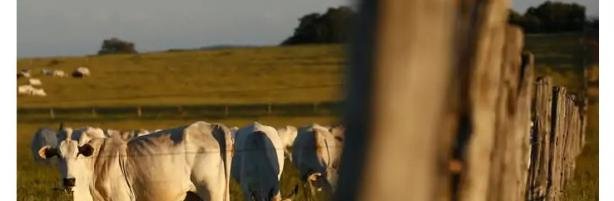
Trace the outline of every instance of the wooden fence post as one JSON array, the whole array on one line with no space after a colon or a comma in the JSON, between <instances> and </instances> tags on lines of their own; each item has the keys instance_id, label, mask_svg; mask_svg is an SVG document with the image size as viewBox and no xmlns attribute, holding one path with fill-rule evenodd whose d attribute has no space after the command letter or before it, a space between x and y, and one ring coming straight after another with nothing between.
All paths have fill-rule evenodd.
<instances>
[{"instance_id":1,"label":"wooden fence post","mask_svg":"<svg viewBox=\"0 0 614 201\"><path fill-rule=\"evenodd\" d=\"M49 112L50 116L51 119L55 119L55 116L53 108L50 108Z\"/></svg>"},{"instance_id":2,"label":"wooden fence post","mask_svg":"<svg viewBox=\"0 0 614 201\"><path fill-rule=\"evenodd\" d=\"M91 114L92 118L96 118L97 114L94 107L92 107L91 110Z\"/></svg>"},{"instance_id":3,"label":"wooden fence post","mask_svg":"<svg viewBox=\"0 0 614 201\"><path fill-rule=\"evenodd\" d=\"M534 116L532 132L531 165L529 170L529 174L526 198L529 201L544 199L547 193L547 188L549 181L549 165L551 158L550 154L551 146L552 111L553 97L552 82L549 77L538 78L536 85L535 101L533 106Z\"/></svg>"},{"instance_id":4,"label":"wooden fence post","mask_svg":"<svg viewBox=\"0 0 614 201\"><path fill-rule=\"evenodd\" d=\"M182 106L177 106L177 111L180 116L185 116L185 112L186 113L183 109Z\"/></svg>"},{"instance_id":5,"label":"wooden fence post","mask_svg":"<svg viewBox=\"0 0 614 201\"><path fill-rule=\"evenodd\" d=\"M136 111L137 113L137 117L142 117L142 110L141 106L138 106Z\"/></svg>"},{"instance_id":6,"label":"wooden fence post","mask_svg":"<svg viewBox=\"0 0 614 201\"><path fill-rule=\"evenodd\" d=\"M366 75L373 77L364 81L374 80L364 88L355 90L373 90L371 96L349 97L350 105L365 102L357 99L372 99L373 105L364 105L370 113L358 114L372 117L371 122L361 122L371 124L364 137L368 144L367 149L353 150L348 146L344 146L345 152L365 152L364 171L356 197L362 200L432 200L449 185L438 182L447 167L447 161L442 161L438 152L441 145L437 141L450 136L440 131L441 125L446 123L444 119L451 81L453 77L453 61L452 52L454 48L452 35L455 19L452 1L416 0L412 1L400 0L379 1L378 8L379 25L375 27L377 35L377 42L374 55L361 55L365 57L373 57L373 73ZM348 132L357 132L355 125L351 125ZM342 167L342 172L355 167ZM363 86L363 84L358 84L351 87Z\"/></svg>"},{"instance_id":7,"label":"wooden fence post","mask_svg":"<svg viewBox=\"0 0 614 201\"><path fill-rule=\"evenodd\" d=\"M225 105L224 115L227 117L229 116L229 109L228 105Z\"/></svg>"}]
</instances>

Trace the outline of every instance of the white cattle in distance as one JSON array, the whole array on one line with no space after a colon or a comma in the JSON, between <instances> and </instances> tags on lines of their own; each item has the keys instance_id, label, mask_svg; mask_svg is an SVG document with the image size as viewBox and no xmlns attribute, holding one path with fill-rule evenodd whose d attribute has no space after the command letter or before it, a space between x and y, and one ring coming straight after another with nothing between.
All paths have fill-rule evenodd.
<instances>
[{"instance_id":1,"label":"white cattle in distance","mask_svg":"<svg viewBox=\"0 0 614 201\"><path fill-rule=\"evenodd\" d=\"M28 84L29 85L22 85L18 86L18 94L29 94L32 90L34 88L33 86Z\"/></svg>"},{"instance_id":2,"label":"white cattle in distance","mask_svg":"<svg viewBox=\"0 0 614 201\"><path fill-rule=\"evenodd\" d=\"M51 76L53 74L53 70L48 68L43 68L42 67L41 72L43 75Z\"/></svg>"},{"instance_id":3,"label":"white cattle in distance","mask_svg":"<svg viewBox=\"0 0 614 201\"><path fill-rule=\"evenodd\" d=\"M73 71L72 76L76 78L81 78L85 77L90 76L90 70L88 68L84 67L79 67Z\"/></svg>"},{"instance_id":4,"label":"white cattle in distance","mask_svg":"<svg viewBox=\"0 0 614 201\"><path fill-rule=\"evenodd\" d=\"M277 131L281 139L284 149L285 157L289 159L289 161L292 161L292 158L291 149L298 133L297 128L293 126L286 126L281 128L277 128Z\"/></svg>"},{"instance_id":5,"label":"white cattle in distance","mask_svg":"<svg viewBox=\"0 0 614 201\"><path fill-rule=\"evenodd\" d=\"M234 145L235 153L233 157L232 170L232 176L237 180L241 187L246 200L259 201L276 201L281 200L280 185L280 180L284 165L283 150L283 145L279 136L275 128L255 122L247 126L238 129L235 135L235 140Z\"/></svg>"},{"instance_id":6,"label":"white cattle in distance","mask_svg":"<svg viewBox=\"0 0 614 201\"><path fill-rule=\"evenodd\" d=\"M64 71L60 70L55 70L52 72L52 76L55 77L65 77L66 75Z\"/></svg>"},{"instance_id":7,"label":"white cattle in distance","mask_svg":"<svg viewBox=\"0 0 614 201\"><path fill-rule=\"evenodd\" d=\"M331 196L336 188L336 186L343 142L343 127L337 127L329 128L315 124L311 125L299 128L298 134L294 142L292 150L293 164L299 171L302 181L307 184L313 197L318 192L323 191Z\"/></svg>"},{"instance_id":8,"label":"white cattle in distance","mask_svg":"<svg viewBox=\"0 0 614 201\"><path fill-rule=\"evenodd\" d=\"M56 156L60 159L59 167L65 189L72 192L73 200L78 201L102 200L125 201L155 201L159 200L170 201L180 201L185 199L189 191L193 192L203 200L229 200L229 179L230 173L232 144L229 129L220 124L212 124L205 122L196 122L186 126L165 130L125 141L117 137L93 138L76 140L66 136L73 136L70 129L63 129L58 136L58 146L43 146L37 153L41 158L46 159Z\"/></svg>"},{"instance_id":9,"label":"white cattle in distance","mask_svg":"<svg viewBox=\"0 0 614 201\"><path fill-rule=\"evenodd\" d=\"M31 76L31 71L28 69L24 69L20 70L17 74L17 77L18 79L23 77L26 78L30 78Z\"/></svg>"},{"instance_id":10,"label":"white cattle in distance","mask_svg":"<svg viewBox=\"0 0 614 201\"><path fill-rule=\"evenodd\" d=\"M36 78L30 78L29 80L28 78L28 83L33 86L38 86L42 85L42 83L40 79Z\"/></svg>"},{"instance_id":11,"label":"white cattle in distance","mask_svg":"<svg viewBox=\"0 0 614 201\"><path fill-rule=\"evenodd\" d=\"M43 97L47 95L43 88L40 89L36 88L29 84L27 85L22 85L18 86L18 94L22 95L39 96L43 96Z\"/></svg>"}]
</instances>

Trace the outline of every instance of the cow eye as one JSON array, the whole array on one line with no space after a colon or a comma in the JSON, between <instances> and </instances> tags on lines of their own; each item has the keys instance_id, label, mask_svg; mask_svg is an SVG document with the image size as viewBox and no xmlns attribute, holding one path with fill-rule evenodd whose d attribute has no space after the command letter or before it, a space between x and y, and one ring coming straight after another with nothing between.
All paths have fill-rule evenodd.
<instances>
[{"instance_id":1,"label":"cow eye","mask_svg":"<svg viewBox=\"0 0 614 201\"><path fill-rule=\"evenodd\" d=\"M83 154L81 155L88 157L92 155L94 151L92 146L88 144L84 144L84 145L78 147L79 153L79 154Z\"/></svg>"}]
</instances>

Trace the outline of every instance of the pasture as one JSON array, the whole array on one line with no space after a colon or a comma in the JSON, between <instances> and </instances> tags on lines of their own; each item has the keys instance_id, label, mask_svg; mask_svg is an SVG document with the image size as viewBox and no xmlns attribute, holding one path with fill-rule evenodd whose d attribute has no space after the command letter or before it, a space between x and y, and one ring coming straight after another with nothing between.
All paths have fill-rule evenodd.
<instances>
[{"instance_id":1,"label":"pasture","mask_svg":"<svg viewBox=\"0 0 614 201\"><path fill-rule=\"evenodd\" d=\"M94 106L156 105L231 103L286 103L340 100L344 59L344 49L338 45L312 45L296 47L269 47L169 52L147 53L135 55L117 55L45 58L31 58L18 60L18 69L31 69L34 77L41 78L47 97L43 98L24 96L18 98L18 107L47 106L61 107ZM80 65L90 68L91 76L83 79L50 77L41 75L41 68L61 69L69 74ZM25 79L20 79L18 84L26 83Z\"/></svg>"},{"instance_id":2,"label":"pasture","mask_svg":"<svg viewBox=\"0 0 614 201\"><path fill-rule=\"evenodd\" d=\"M18 96L18 108L79 108L121 106L129 107L144 106L152 107L163 106L189 105L253 104L334 102L343 100L344 49L338 45L309 45L305 46L247 48L147 53L135 55L120 55L42 58L26 58L18 60L18 69L33 69L33 77L40 78L48 97ZM274 126L292 125L299 126L315 122L322 124L331 124L339 122L339 117L335 112L322 115L258 115L246 117L239 115L199 118L195 116L186 117L169 115L159 118L115 117L99 116L95 118L73 119L50 119L32 118L18 112L17 135L18 200L67 200L66 193L53 189L60 186L57 168L34 163L29 147L32 135L40 127L58 128L59 122L64 121L67 126L78 127L87 125L105 128L124 129L144 128L149 129L175 127L199 120L224 123L229 126L241 126L255 120ZM577 54L584 45L577 34L526 36L527 49L536 55L537 75L550 75L556 83L568 87L576 93L582 90L582 67L585 63L586 54ZM596 200L598 184L598 152L598 102L593 101L589 107L589 127L587 131L587 147L579 160L575 181L567 191L570 200ZM87 66L93 75L83 79L46 77L40 72L43 67L63 70L68 73L80 66ZM291 168L286 168L282 177L282 195L286 194L298 182L297 173ZM236 184L232 184L231 197L235 200L242 198ZM21 85L25 80L17 80Z\"/></svg>"},{"instance_id":3,"label":"pasture","mask_svg":"<svg viewBox=\"0 0 614 201\"><path fill-rule=\"evenodd\" d=\"M18 112L18 200L60 200L69 198L62 191L53 189L60 187L58 172L55 167L35 164L30 151L30 141L34 132L41 127L57 128L61 120L68 126L77 127L89 125L105 128L125 129L142 128L150 129L176 127L200 120L211 122L221 122L229 126L241 126L253 121L257 121L274 126L296 125L301 126L315 122L328 125L339 122L336 113L327 112L318 115L306 114L302 111L312 111L311 103L338 101L342 98L343 50L340 45L313 45L309 46L247 48L198 51L160 52L135 55L120 55L19 59L17 69L31 69L34 77L40 78L48 97L18 96L18 108L55 108L59 117L53 120L46 115ZM210 117L197 112L193 115L184 116L175 114L176 110L164 115L157 115L165 108L181 105L186 105L195 107L226 104L245 105L230 109L230 116L223 115ZM80 107L130 107L143 106L143 117L139 118L132 112L128 115L102 115L92 118L88 109L80 113ZM51 77L42 75L42 68L59 69L69 73L79 66L87 66L93 75L83 79ZM286 110L295 110L295 113L283 115L275 114L258 116L259 108L255 106L269 103L286 105ZM289 192L298 182L298 173L288 166L282 179L282 193ZM242 199L238 185L233 185L232 198L238 200ZM296 103L306 103L311 107L303 108L292 105ZM74 112L63 116L61 110L57 107ZM149 116L146 108L151 108L156 114ZM255 109L256 115L242 115ZM22 85L26 80L22 79L17 82Z\"/></svg>"}]
</instances>

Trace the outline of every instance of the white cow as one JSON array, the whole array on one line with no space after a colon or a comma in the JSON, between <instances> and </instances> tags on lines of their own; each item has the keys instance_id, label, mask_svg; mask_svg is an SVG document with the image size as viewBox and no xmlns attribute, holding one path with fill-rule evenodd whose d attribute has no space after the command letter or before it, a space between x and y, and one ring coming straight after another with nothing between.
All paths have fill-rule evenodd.
<instances>
[{"instance_id":1,"label":"white cow","mask_svg":"<svg viewBox=\"0 0 614 201\"><path fill-rule=\"evenodd\" d=\"M279 136L275 128L255 122L237 130L234 143L235 153L233 157L232 175L239 183L247 200L262 201L281 200L280 187L279 181L284 167L283 149L283 145Z\"/></svg>"},{"instance_id":2,"label":"white cow","mask_svg":"<svg viewBox=\"0 0 614 201\"><path fill-rule=\"evenodd\" d=\"M65 77L66 75L64 71L60 70L55 70L52 72L52 76L57 77Z\"/></svg>"},{"instance_id":3,"label":"white cow","mask_svg":"<svg viewBox=\"0 0 614 201\"><path fill-rule=\"evenodd\" d=\"M29 85L22 85L18 86L18 94L27 94L29 95L34 88L33 86L28 84Z\"/></svg>"},{"instance_id":4,"label":"white cow","mask_svg":"<svg viewBox=\"0 0 614 201\"><path fill-rule=\"evenodd\" d=\"M26 69L24 69L20 70L17 74L17 78L26 77L24 78L29 78L31 75L30 70Z\"/></svg>"},{"instance_id":5,"label":"white cow","mask_svg":"<svg viewBox=\"0 0 614 201\"><path fill-rule=\"evenodd\" d=\"M75 77L80 78L85 77L90 75L90 70L88 68L84 67L78 67L74 72L73 70L72 76Z\"/></svg>"},{"instance_id":6,"label":"white cow","mask_svg":"<svg viewBox=\"0 0 614 201\"><path fill-rule=\"evenodd\" d=\"M287 157L292 162L292 158L291 149L298 133L296 127L287 125L289 126L286 126L281 128L277 128L277 131L281 139L284 149L286 159Z\"/></svg>"},{"instance_id":7,"label":"white cow","mask_svg":"<svg viewBox=\"0 0 614 201\"><path fill-rule=\"evenodd\" d=\"M293 163L299 170L302 180L308 184L313 197L317 191L325 190L328 195L333 193L336 187L337 180L343 141L343 131L342 127L337 127L329 128L316 124L299 128L298 134L294 142L292 151L293 159ZM331 131L336 134L332 135Z\"/></svg>"},{"instance_id":8,"label":"white cow","mask_svg":"<svg viewBox=\"0 0 614 201\"><path fill-rule=\"evenodd\" d=\"M52 70L48 68L43 68L42 67L41 72L43 75L51 76L53 74L53 70Z\"/></svg>"},{"instance_id":9,"label":"white cow","mask_svg":"<svg viewBox=\"0 0 614 201\"><path fill-rule=\"evenodd\" d=\"M30 78L28 81L29 84L33 86L38 86L42 85L42 83L40 79L36 78Z\"/></svg>"},{"instance_id":10,"label":"white cow","mask_svg":"<svg viewBox=\"0 0 614 201\"><path fill-rule=\"evenodd\" d=\"M61 138L57 147L44 146L38 152L43 159L58 155L60 161L59 166L65 188L73 192L73 199L78 201L101 200L125 201L123 200L153 201L157 200L174 201L184 200L188 191L194 191L202 200L229 200L229 182L232 144L229 129L222 125L203 122L197 122L186 126L166 130L132 139L127 142L117 137L103 138L93 138L82 144L78 142L87 140L81 139ZM61 133L70 134L70 129L64 129Z\"/></svg>"},{"instance_id":11,"label":"white cow","mask_svg":"<svg viewBox=\"0 0 614 201\"><path fill-rule=\"evenodd\" d=\"M29 84L27 85L22 85L18 86L18 94L36 96L46 96L44 89L38 89Z\"/></svg>"}]
</instances>

